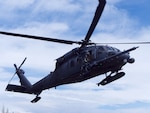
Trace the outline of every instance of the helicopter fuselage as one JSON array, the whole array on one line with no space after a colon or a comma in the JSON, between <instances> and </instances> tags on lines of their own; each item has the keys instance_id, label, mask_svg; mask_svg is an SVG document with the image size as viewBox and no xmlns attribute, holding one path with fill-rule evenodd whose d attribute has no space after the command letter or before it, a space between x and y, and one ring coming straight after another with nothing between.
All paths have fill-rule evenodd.
<instances>
[{"instance_id":1,"label":"helicopter fuselage","mask_svg":"<svg viewBox=\"0 0 150 113\"><path fill-rule=\"evenodd\" d=\"M114 73L119 71L126 63L133 63L135 59L131 58L130 59L129 53L128 51L124 52L122 52L118 49L110 46L90 46L88 47L80 48L76 48L69 52L63 56L57 59L56 66L55 70L52 72L47 76L32 86L32 91L35 92L39 92L45 89L46 89L59 86L60 85L66 84L79 82L95 77L99 75L104 74L108 72Z\"/></svg>"},{"instance_id":2,"label":"helicopter fuselage","mask_svg":"<svg viewBox=\"0 0 150 113\"><path fill-rule=\"evenodd\" d=\"M113 72L120 70L120 68L124 65L125 65L124 59L129 59L129 55L127 54L125 54L111 60L103 62L103 60L107 59L108 58L121 52L121 51L115 48L108 46L88 46L90 47L81 48L83 49L77 48L73 49L72 51L58 59L57 58L56 68L54 72L63 83L78 82L91 78L98 75L106 73L109 71L115 71ZM64 71L65 70L67 71Z\"/></svg>"}]
</instances>

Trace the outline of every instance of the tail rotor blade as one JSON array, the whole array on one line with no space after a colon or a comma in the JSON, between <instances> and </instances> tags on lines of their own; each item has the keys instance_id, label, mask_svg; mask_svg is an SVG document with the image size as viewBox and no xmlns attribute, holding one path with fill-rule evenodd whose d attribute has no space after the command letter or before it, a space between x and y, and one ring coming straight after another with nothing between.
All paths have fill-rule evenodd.
<instances>
[{"instance_id":1,"label":"tail rotor blade","mask_svg":"<svg viewBox=\"0 0 150 113\"><path fill-rule=\"evenodd\" d=\"M11 78L8 83L9 84L12 80L16 74L17 72L17 65L15 63L14 66L16 70L16 71Z\"/></svg>"},{"instance_id":2,"label":"tail rotor blade","mask_svg":"<svg viewBox=\"0 0 150 113\"><path fill-rule=\"evenodd\" d=\"M14 77L16 73L14 73L14 74L9 81L8 84L11 82Z\"/></svg>"},{"instance_id":3,"label":"tail rotor blade","mask_svg":"<svg viewBox=\"0 0 150 113\"><path fill-rule=\"evenodd\" d=\"M25 58L21 64L18 69L22 68L21 67L25 62L27 58L26 56Z\"/></svg>"},{"instance_id":4,"label":"tail rotor blade","mask_svg":"<svg viewBox=\"0 0 150 113\"><path fill-rule=\"evenodd\" d=\"M14 66L16 70L16 71L13 75L11 79L9 80L8 85L10 83L16 74L18 69L22 68L21 67L25 62L27 58L26 56L25 58L22 63L21 63L19 67L18 68L16 64L14 64Z\"/></svg>"},{"instance_id":5,"label":"tail rotor blade","mask_svg":"<svg viewBox=\"0 0 150 113\"><path fill-rule=\"evenodd\" d=\"M15 69L17 70L17 66L18 65L14 64Z\"/></svg>"}]
</instances>

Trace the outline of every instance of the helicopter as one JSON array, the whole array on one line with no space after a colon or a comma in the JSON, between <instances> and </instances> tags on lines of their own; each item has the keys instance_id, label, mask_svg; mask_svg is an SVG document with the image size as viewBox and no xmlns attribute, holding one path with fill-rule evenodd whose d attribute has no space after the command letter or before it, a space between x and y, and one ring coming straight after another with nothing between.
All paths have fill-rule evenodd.
<instances>
[{"instance_id":1,"label":"helicopter","mask_svg":"<svg viewBox=\"0 0 150 113\"><path fill-rule=\"evenodd\" d=\"M0 34L5 35L13 36L17 37L24 38L39 40L54 42L66 44L79 44L80 46L76 48L73 49L67 53L57 59L56 60L56 66L53 72L51 72L46 76L44 78L33 84L31 84L29 80L25 77L25 71L21 68L27 58L24 59L20 66L14 65L16 71L14 75L17 74L17 77L18 75L20 81L20 85L8 84L5 91L9 91L22 93L33 94L37 96L30 102L34 103L38 102L41 98L39 95L41 94L43 90L49 89L54 87L54 88L61 85L75 83L84 81L100 75L105 74L106 76L105 78L98 83L97 84L98 86L102 85L103 86L108 84L124 76L125 76L125 72L122 71L122 67L128 63L132 64L132 63L136 62L134 58L130 57L130 52L135 50L139 47L133 47L129 49L122 51L114 47L113 47L106 45L97 45L97 44L90 41L90 39L99 21L104 9L106 4L106 0L98 0L99 3L96 9L95 14L92 21L88 31L84 39L80 41L75 41L59 39L46 37L29 35L23 34L15 33L0 31Z\"/></svg>"}]
</instances>

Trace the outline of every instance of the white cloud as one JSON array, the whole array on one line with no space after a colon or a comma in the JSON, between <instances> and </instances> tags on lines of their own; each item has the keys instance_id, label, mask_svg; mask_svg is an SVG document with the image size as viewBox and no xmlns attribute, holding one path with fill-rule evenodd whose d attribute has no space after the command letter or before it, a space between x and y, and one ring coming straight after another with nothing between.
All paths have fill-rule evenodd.
<instances>
[{"instance_id":1,"label":"white cloud","mask_svg":"<svg viewBox=\"0 0 150 113\"><path fill-rule=\"evenodd\" d=\"M28 0L20 2L19 0L6 0L4 1L0 1L1 7L3 9L12 11L18 9L23 9L31 5L34 1L35 0Z\"/></svg>"},{"instance_id":2,"label":"white cloud","mask_svg":"<svg viewBox=\"0 0 150 113\"><path fill-rule=\"evenodd\" d=\"M18 1L20 0L7 0L3 1L0 1L1 12L0 15L0 19L5 20L13 21L10 19L13 19L18 15L14 14L18 12L16 11L20 11L24 9L29 7L34 1L35 0Z\"/></svg>"},{"instance_id":3,"label":"white cloud","mask_svg":"<svg viewBox=\"0 0 150 113\"><path fill-rule=\"evenodd\" d=\"M63 11L68 13L71 12L78 10L80 7L79 3L76 2L72 0L68 1L69 0L63 0L59 1L53 0L50 1L48 0L44 1L41 1L37 2L36 7L35 8L36 12L43 11L41 12L48 11L53 11L57 12L58 11L62 11L63 13Z\"/></svg>"}]
</instances>

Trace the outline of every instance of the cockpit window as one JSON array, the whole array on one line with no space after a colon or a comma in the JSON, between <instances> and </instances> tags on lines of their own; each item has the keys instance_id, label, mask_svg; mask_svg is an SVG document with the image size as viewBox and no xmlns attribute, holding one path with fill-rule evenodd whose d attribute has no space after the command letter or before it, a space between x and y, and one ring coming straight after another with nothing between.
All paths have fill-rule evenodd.
<instances>
[{"instance_id":1,"label":"cockpit window","mask_svg":"<svg viewBox=\"0 0 150 113\"><path fill-rule=\"evenodd\" d=\"M116 48L108 46L106 46L107 51L108 50L112 50L118 52L120 52L120 50Z\"/></svg>"},{"instance_id":2,"label":"cockpit window","mask_svg":"<svg viewBox=\"0 0 150 113\"><path fill-rule=\"evenodd\" d=\"M113 50L113 48L108 46L105 46L106 50Z\"/></svg>"},{"instance_id":3,"label":"cockpit window","mask_svg":"<svg viewBox=\"0 0 150 113\"><path fill-rule=\"evenodd\" d=\"M103 46L100 46L99 49L99 51L104 51L105 50Z\"/></svg>"},{"instance_id":4,"label":"cockpit window","mask_svg":"<svg viewBox=\"0 0 150 113\"><path fill-rule=\"evenodd\" d=\"M115 51L120 52L120 50L116 48L115 49L114 47Z\"/></svg>"}]
</instances>

